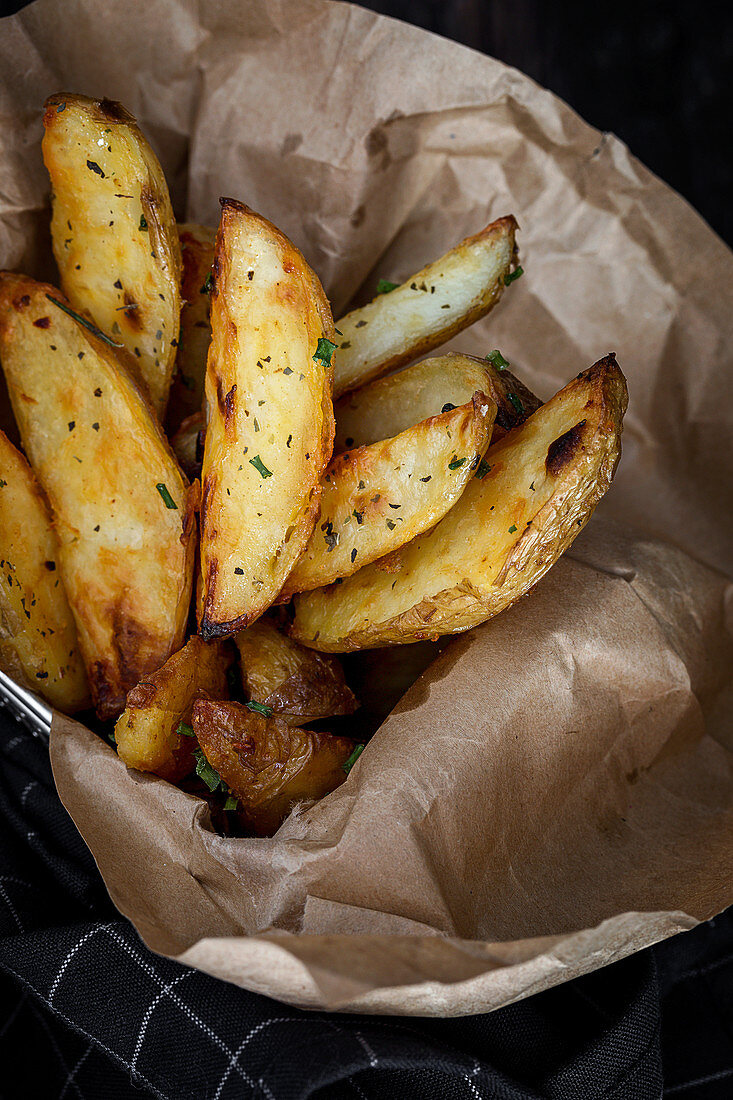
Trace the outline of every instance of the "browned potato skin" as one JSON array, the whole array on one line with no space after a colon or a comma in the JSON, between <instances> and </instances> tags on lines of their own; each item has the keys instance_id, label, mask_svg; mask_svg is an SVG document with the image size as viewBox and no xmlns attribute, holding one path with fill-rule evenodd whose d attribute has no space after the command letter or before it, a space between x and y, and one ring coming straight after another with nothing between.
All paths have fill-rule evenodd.
<instances>
[{"instance_id":1,"label":"browned potato skin","mask_svg":"<svg viewBox=\"0 0 733 1100\"><path fill-rule=\"evenodd\" d=\"M499 370L489 360L456 353L448 353L442 356L425 359L399 372L369 383L345 395L335 404L336 428L334 455L395 436L421 421L441 412L447 403L457 406L465 404L476 390L485 392L498 407L491 442L497 442L503 435L525 419L540 406L541 401L507 369Z\"/></svg>"},{"instance_id":2,"label":"browned potato skin","mask_svg":"<svg viewBox=\"0 0 733 1100\"><path fill-rule=\"evenodd\" d=\"M388 294L378 296L365 306L354 310L338 320L336 327L342 335L339 350L335 354L334 397L339 398L345 393L427 354L483 317L498 303L505 289L505 278L516 266L518 255L515 237L518 227L515 217L508 215L494 221L478 233L466 238L442 257L426 266ZM441 295L426 293L426 287L439 284L441 270L451 270L455 279L455 267L468 268L473 250L478 246L482 248L494 246L502 250L503 260L494 276L473 287L474 292L464 309L449 309L427 319L415 316L412 306L419 309L427 302L439 301ZM369 325L376 324L390 335L391 351L378 354L369 347ZM407 306L385 326L382 321L406 294L414 296L403 304Z\"/></svg>"},{"instance_id":3,"label":"browned potato skin","mask_svg":"<svg viewBox=\"0 0 733 1100\"><path fill-rule=\"evenodd\" d=\"M352 714L359 704L346 684L343 671L337 659L320 654L299 644L284 634L268 619L263 618L233 638L239 650L243 684L247 698L269 706L275 715L293 726L333 716Z\"/></svg>"},{"instance_id":4,"label":"browned potato skin","mask_svg":"<svg viewBox=\"0 0 733 1100\"><path fill-rule=\"evenodd\" d=\"M53 190L52 240L62 288L77 311L88 310L98 326L136 357L139 373L158 416L162 417L168 398L179 336L181 259L180 246L166 180L159 162L132 115L118 102L61 92L48 98L45 104L43 154Z\"/></svg>"},{"instance_id":5,"label":"browned potato skin","mask_svg":"<svg viewBox=\"0 0 733 1100\"><path fill-rule=\"evenodd\" d=\"M378 561L337 585L296 596L292 635L302 643L326 652L340 652L433 639L472 628L512 605L534 585L573 542L611 482L620 456L622 422L627 403L626 383L613 355L609 355L573 380L527 420L490 448L486 455L487 473L471 482L455 506L433 530L404 547L393 574L384 574Z\"/></svg>"},{"instance_id":6,"label":"browned potato skin","mask_svg":"<svg viewBox=\"0 0 733 1100\"><path fill-rule=\"evenodd\" d=\"M125 710L116 723L115 732L118 755L129 767L153 773L172 782L180 781L194 769L195 738L177 733L180 723L191 725L191 712L195 698L201 691L223 700L228 697L227 671L232 666L233 658L230 643L215 642L207 644L199 636L193 635L181 650L176 653L157 671L147 677L128 693Z\"/></svg>"},{"instance_id":7,"label":"browned potato skin","mask_svg":"<svg viewBox=\"0 0 733 1100\"><path fill-rule=\"evenodd\" d=\"M356 742L346 738L294 728L279 718L265 718L252 712L242 704L200 699L193 706L193 728L205 756L240 801L239 815L245 827L259 836L268 836L276 832L294 803L319 799L333 790L347 777L342 767L355 748Z\"/></svg>"},{"instance_id":8,"label":"browned potato skin","mask_svg":"<svg viewBox=\"0 0 733 1100\"><path fill-rule=\"evenodd\" d=\"M197 487L188 485L147 401L113 349L47 299L67 304L59 290L16 273L0 272L0 354L24 446L51 507L59 545L59 568L75 618L94 703L101 719L116 718L124 708L126 692L161 664L184 642L194 569ZM149 538L134 545L128 542L127 524L131 516L137 529L145 527ZM176 510L168 509L155 488L159 476L174 500Z\"/></svg>"},{"instance_id":9,"label":"browned potato skin","mask_svg":"<svg viewBox=\"0 0 733 1100\"><path fill-rule=\"evenodd\" d=\"M311 535L318 511L321 480L333 450L332 367L314 356L321 336L336 343L330 307L319 281L297 249L275 226L240 202L221 198L222 216L216 242L211 297L212 336L205 383L209 414L202 465L200 634L205 638L228 637L251 624L272 604ZM257 457L270 474L263 476L251 462Z\"/></svg>"},{"instance_id":10,"label":"browned potato skin","mask_svg":"<svg viewBox=\"0 0 733 1100\"><path fill-rule=\"evenodd\" d=\"M203 405L206 365L211 336L209 291L204 289L213 265L216 230L195 224L180 224L178 230L182 259L182 280L181 284L182 306L176 364L166 415L166 424L169 434L177 433L185 420L200 411Z\"/></svg>"},{"instance_id":11,"label":"browned potato skin","mask_svg":"<svg viewBox=\"0 0 733 1100\"><path fill-rule=\"evenodd\" d=\"M67 713L87 707L90 697L86 675L79 650L76 627L57 566L58 547L46 501L27 461L0 430L0 667L22 685L42 695L55 707Z\"/></svg>"},{"instance_id":12,"label":"browned potato skin","mask_svg":"<svg viewBox=\"0 0 733 1100\"><path fill-rule=\"evenodd\" d=\"M314 532L285 584L279 600L289 599L294 592L311 590L352 575L367 564L386 557L439 522L462 495L491 440L496 404L480 390L465 404L426 419L394 437L340 454L330 463L322 487L320 511Z\"/></svg>"}]
</instances>

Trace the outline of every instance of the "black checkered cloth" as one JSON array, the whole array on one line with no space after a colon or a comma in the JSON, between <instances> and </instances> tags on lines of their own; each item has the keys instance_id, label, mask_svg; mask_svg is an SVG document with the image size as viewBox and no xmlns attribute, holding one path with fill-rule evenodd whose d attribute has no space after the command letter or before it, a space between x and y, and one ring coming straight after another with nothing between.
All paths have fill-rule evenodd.
<instances>
[{"instance_id":1,"label":"black checkered cloth","mask_svg":"<svg viewBox=\"0 0 733 1100\"><path fill-rule=\"evenodd\" d=\"M93 861L55 793L45 744L0 712L0 1096L5 1100L139 1100L148 1095L169 1100L335 1100L342 1097L366 1100L529 1100L533 1098L644 1100L665 1096L689 1100L729 1100L733 1095L733 917L730 913L650 951L492 1014L453 1021L309 1013L285 1006L152 954L110 902Z\"/></svg>"}]
</instances>

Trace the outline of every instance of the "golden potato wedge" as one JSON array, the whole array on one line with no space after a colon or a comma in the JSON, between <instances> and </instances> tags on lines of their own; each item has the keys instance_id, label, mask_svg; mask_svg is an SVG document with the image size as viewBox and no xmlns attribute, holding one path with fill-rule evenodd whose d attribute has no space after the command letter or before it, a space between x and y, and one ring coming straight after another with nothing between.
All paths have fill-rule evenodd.
<instances>
[{"instance_id":1,"label":"golden potato wedge","mask_svg":"<svg viewBox=\"0 0 733 1100\"><path fill-rule=\"evenodd\" d=\"M234 660L230 644L225 642L205 643L200 637L193 635L181 650L171 656L161 668L147 677L128 693L125 710L116 722L115 731L118 755L131 768L154 773L172 782L180 780L193 770L196 744L191 725L191 712L195 698L202 691L220 700L229 697L227 673Z\"/></svg>"},{"instance_id":2,"label":"golden potato wedge","mask_svg":"<svg viewBox=\"0 0 733 1100\"><path fill-rule=\"evenodd\" d=\"M58 544L45 500L27 461L0 430L0 667L21 684L42 695L56 708L69 714L88 705L90 696L85 670L78 647L77 631L57 566Z\"/></svg>"},{"instance_id":3,"label":"golden potato wedge","mask_svg":"<svg viewBox=\"0 0 733 1100\"><path fill-rule=\"evenodd\" d=\"M329 306L319 281L296 248L269 222L233 199L222 199L222 218L216 244L211 314L212 340L206 374L206 395L210 411L202 466L201 565L203 607L199 632L206 638L231 635L251 624L273 602L311 535L318 510L321 480L332 453L334 426L331 396L334 329Z\"/></svg>"},{"instance_id":4,"label":"golden potato wedge","mask_svg":"<svg viewBox=\"0 0 733 1100\"><path fill-rule=\"evenodd\" d=\"M396 436L413 425L445 410L446 405L456 407L470 401L474 392L482 391L496 403L497 411L492 438L494 442L540 407L541 401L507 369L498 367L490 360L454 353L442 356L424 360L388 377L379 379L345 395L335 406L336 428L334 454ZM505 362L498 352L492 352L494 356Z\"/></svg>"},{"instance_id":5,"label":"golden potato wedge","mask_svg":"<svg viewBox=\"0 0 733 1100\"><path fill-rule=\"evenodd\" d=\"M178 231L182 257L182 280L181 284L182 306L176 364L166 415L166 424L171 434L177 431L184 420L202 409L204 397L204 384L208 351L211 339L209 285L214 253L216 230L195 224L178 225Z\"/></svg>"},{"instance_id":6,"label":"golden potato wedge","mask_svg":"<svg viewBox=\"0 0 733 1100\"><path fill-rule=\"evenodd\" d=\"M298 729L277 718L264 718L241 704L200 699L193 706L193 728L204 755L238 799L240 818L249 830L260 836L273 835L295 803L319 799L337 787L346 777L345 765L354 752L357 743L350 739Z\"/></svg>"},{"instance_id":7,"label":"golden potato wedge","mask_svg":"<svg viewBox=\"0 0 733 1100\"><path fill-rule=\"evenodd\" d=\"M234 637L240 656L243 685L248 698L264 705L290 725L298 725L324 718L353 713L359 704L346 684L342 668L336 658L320 654L295 642L266 619L261 619Z\"/></svg>"},{"instance_id":8,"label":"golden potato wedge","mask_svg":"<svg viewBox=\"0 0 733 1100\"><path fill-rule=\"evenodd\" d=\"M478 234L470 237L387 293L380 294L364 307L354 310L337 321L336 328L340 331L339 347L334 359L334 398L338 397L391 370L429 352L487 314L499 300L515 269L517 254L515 239L517 224L512 215L494 221Z\"/></svg>"},{"instance_id":9,"label":"golden potato wedge","mask_svg":"<svg viewBox=\"0 0 733 1100\"><path fill-rule=\"evenodd\" d=\"M171 445L181 467L188 478L192 481L200 477L201 473L205 432L204 413L198 412L186 418L181 424L178 431L171 441Z\"/></svg>"},{"instance_id":10,"label":"golden potato wedge","mask_svg":"<svg viewBox=\"0 0 733 1100\"><path fill-rule=\"evenodd\" d=\"M98 326L114 340L124 345L137 361L137 367L157 414L162 417L171 383L179 333L181 259L179 241L166 182L160 164L131 114L119 103L69 94L56 94L45 101L43 155L53 191L52 242L63 290L75 309L88 311Z\"/></svg>"},{"instance_id":11,"label":"golden potato wedge","mask_svg":"<svg viewBox=\"0 0 733 1100\"><path fill-rule=\"evenodd\" d=\"M116 717L125 706L125 693L182 646L191 593L195 542L195 495L180 470L147 403L109 345L75 317L59 291L21 275L2 272L0 276L0 354L24 448L50 504L59 544L59 569L76 622L95 706L101 718Z\"/></svg>"},{"instance_id":12,"label":"golden potato wedge","mask_svg":"<svg viewBox=\"0 0 733 1100\"><path fill-rule=\"evenodd\" d=\"M625 379L611 354L572 381L528 419L491 448L457 504L436 528L403 548L396 573L385 574L375 562L341 584L296 597L292 636L319 650L336 652L410 642L466 630L496 615L527 592L571 544L611 482L620 454L620 437L627 398Z\"/></svg>"},{"instance_id":13,"label":"golden potato wedge","mask_svg":"<svg viewBox=\"0 0 733 1100\"><path fill-rule=\"evenodd\" d=\"M478 391L467 404L434 416L388 440L346 452L332 461L324 478L320 511L313 534L285 584L281 598L289 598L293 593L317 588L351 575L364 566L396 550L438 523L460 498L489 445L497 405L484 394Z\"/></svg>"}]
</instances>

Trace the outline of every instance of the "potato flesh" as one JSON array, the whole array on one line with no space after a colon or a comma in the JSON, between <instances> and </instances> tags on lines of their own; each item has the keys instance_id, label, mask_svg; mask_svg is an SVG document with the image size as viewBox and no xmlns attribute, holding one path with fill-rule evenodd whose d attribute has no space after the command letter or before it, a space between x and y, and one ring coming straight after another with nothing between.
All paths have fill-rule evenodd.
<instances>
[{"instance_id":1,"label":"potato flesh","mask_svg":"<svg viewBox=\"0 0 733 1100\"><path fill-rule=\"evenodd\" d=\"M165 408L175 361L181 303L179 286L181 266L180 247L166 182L158 160L132 118L119 104L68 95L55 95L47 101L44 122L43 154L53 190L52 241L63 290L76 310L88 310L98 326L132 354L159 417Z\"/></svg>"},{"instance_id":2,"label":"potato flesh","mask_svg":"<svg viewBox=\"0 0 733 1100\"><path fill-rule=\"evenodd\" d=\"M276 718L265 718L253 713L241 704L200 700L193 707L193 727L199 743L206 757L240 801L239 817L250 830L261 836L270 835L276 831L295 803L319 799L337 787L347 777L342 767L355 748L355 742L349 739L297 729Z\"/></svg>"},{"instance_id":3,"label":"potato flesh","mask_svg":"<svg viewBox=\"0 0 733 1100\"><path fill-rule=\"evenodd\" d=\"M207 358L211 337L209 291L204 289L211 271L214 256L215 230L195 224L178 225L178 231L182 257L182 278L181 285L182 305L176 363L165 422L171 432L176 432L184 420L202 409L204 398L204 386Z\"/></svg>"},{"instance_id":4,"label":"potato flesh","mask_svg":"<svg viewBox=\"0 0 733 1100\"><path fill-rule=\"evenodd\" d=\"M470 401L474 392L483 391L497 403L497 412L492 439L515 426L538 408L541 402L508 371L495 368L488 360L460 354L452 353L424 360L388 377L379 379L344 396L335 406L336 426L335 454L395 436L417 423L441 412L447 403L457 407Z\"/></svg>"},{"instance_id":5,"label":"potato flesh","mask_svg":"<svg viewBox=\"0 0 733 1100\"><path fill-rule=\"evenodd\" d=\"M497 405L478 391L467 404L430 418L390 439L341 454L330 465L322 488L321 507L313 535L285 585L283 596L320 587L340 577L348 577L364 566L396 550L436 524L453 507L462 494L489 445Z\"/></svg>"},{"instance_id":6,"label":"potato flesh","mask_svg":"<svg viewBox=\"0 0 733 1100\"><path fill-rule=\"evenodd\" d=\"M206 374L206 395L210 410L202 469L201 557L203 610L199 629L204 637L227 636L249 625L273 602L311 534L317 513L321 479L332 452L333 432L330 364L315 355L320 337L334 340L330 311L320 284L296 249L269 222L232 200L225 200L216 249L216 284L212 294L212 340Z\"/></svg>"},{"instance_id":7,"label":"potato flesh","mask_svg":"<svg viewBox=\"0 0 733 1100\"><path fill-rule=\"evenodd\" d=\"M572 542L612 480L620 452L620 432L627 399L624 379L612 355L580 375L522 424L489 449L484 460L492 467L482 479L473 479L456 505L433 531L415 540L401 551L399 572L387 576L374 563L340 584L296 597L292 637L317 649L334 652L421 640L469 629L512 604L537 581Z\"/></svg>"},{"instance_id":8,"label":"potato flesh","mask_svg":"<svg viewBox=\"0 0 733 1100\"><path fill-rule=\"evenodd\" d=\"M58 545L44 500L29 465L4 434L0 431L0 667L20 683L44 696L53 706L67 713L83 708L89 701L89 690L84 667L78 647L77 631L58 569Z\"/></svg>"},{"instance_id":9,"label":"potato flesh","mask_svg":"<svg viewBox=\"0 0 733 1100\"><path fill-rule=\"evenodd\" d=\"M194 498L145 401L109 347L47 298L64 301L57 290L20 275L0 274L0 354L25 450L50 504L59 544L59 569L75 619L95 705L101 718L116 717L125 706L125 693L182 645L191 593L195 534Z\"/></svg>"},{"instance_id":10,"label":"potato flesh","mask_svg":"<svg viewBox=\"0 0 733 1100\"><path fill-rule=\"evenodd\" d=\"M338 397L391 370L425 354L488 313L503 294L505 277L510 273L516 259L515 234L517 221L510 215L493 222L481 232L466 239L439 259L428 265L389 293L379 295L362 308L354 310L337 321L336 327L341 334L334 360L334 398Z\"/></svg>"},{"instance_id":11,"label":"potato flesh","mask_svg":"<svg viewBox=\"0 0 733 1100\"><path fill-rule=\"evenodd\" d=\"M196 697L202 691L217 699L228 698L227 672L233 661L228 643L216 642L207 644L194 634L181 650L171 656L165 664L128 693L126 709L116 722L115 733L118 755L129 767L153 773L172 782L182 779L193 770L196 740L191 736L178 732L181 722L191 726L191 712Z\"/></svg>"},{"instance_id":12,"label":"potato flesh","mask_svg":"<svg viewBox=\"0 0 733 1100\"><path fill-rule=\"evenodd\" d=\"M203 440L205 433L205 426L203 413L193 413L182 422L178 431L171 441L171 446L182 469L191 482L200 477L202 464L203 446Z\"/></svg>"},{"instance_id":13,"label":"potato flesh","mask_svg":"<svg viewBox=\"0 0 733 1100\"><path fill-rule=\"evenodd\" d=\"M271 622L261 619L233 638L239 650L244 688L249 699L264 704L291 726L324 718L352 713L359 704L346 684L341 666L335 658L320 654L299 644L284 634Z\"/></svg>"}]
</instances>

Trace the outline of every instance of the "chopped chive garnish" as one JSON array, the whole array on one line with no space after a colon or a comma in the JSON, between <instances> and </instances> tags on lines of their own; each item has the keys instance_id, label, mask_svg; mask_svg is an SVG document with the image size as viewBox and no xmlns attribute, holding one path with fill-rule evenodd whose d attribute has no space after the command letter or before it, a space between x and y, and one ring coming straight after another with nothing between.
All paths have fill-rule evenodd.
<instances>
[{"instance_id":1,"label":"chopped chive garnish","mask_svg":"<svg viewBox=\"0 0 733 1100\"><path fill-rule=\"evenodd\" d=\"M523 404L521 400L517 395L513 393L509 393L508 398L514 408L520 415L524 414L524 408Z\"/></svg>"},{"instance_id":2,"label":"chopped chive garnish","mask_svg":"<svg viewBox=\"0 0 733 1100\"><path fill-rule=\"evenodd\" d=\"M148 224L144 214L141 214L139 224L139 230L144 231L148 229Z\"/></svg>"},{"instance_id":3,"label":"chopped chive garnish","mask_svg":"<svg viewBox=\"0 0 733 1100\"><path fill-rule=\"evenodd\" d=\"M332 356L338 345L323 336L318 339L316 351L313 357L313 361L321 361L327 367L331 365Z\"/></svg>"},{"instance_id":4,"label":"chopped chive garnish","mask_svg":"<svg viewBox=\"0 0 733 1100\"><path fill-rule=\"evenodd\" d=\"M224 804L224 811L232 811L237 809L238 804L238 800L235 796L230 794L227 798Z\"/></svg>"},{"instance_id":5,"label":"chopped chive garnish","mask_svg":"<svg viewBox=\"0 0 733 1100\"><path fill-rule=\"evenodd\" d=\"M209 762L201 749L197 748L195 752L196 765L195 770L196 774L206 785L211 792L215 791L220 785L222 781L218 773Z\"/></svg>"},{"instance_id":6,"label":"chopped chive garnish","mask_svg":"<svg viewBox=\"0 0 733 1100\"><path fill-rule=\"evenodd\" d=\"M365 748L365 744L357 744L352 752L345 762L342 764L342 768L346 774L348 774L358 759Z\"/></svg>"},{"instance_id":7,"label":"chopped chive garnish","mask_svg":"<svg viewBox=\"0 0 733 1100\"><path fill-rule=\"evenodd\" d=\"M259 455L256 455L248 461L257 469L263 479L272 476L272 472L262 462Z\"/></svg>"},{"instance_id":8,"label":"chopped chive garnish","mask_svg":"<svg viewBox=\"0 0 733 1100\"><path fill-rule=\"evenodd\" d=\"M448 465L448 469L454 470L459 468L465 464L466 458L459 459L455 456L452 461Z\"/></svg>"},{"instance_id":9,"label":"chopped chive garnish","mask_svg":"<svg viewBox=\"0 0 733 1100\"><path fill-rule=\"evenodd\" d=\"M513 523L508 530L508 533L515 533L517 530L517 526Z\"/></svg>"},{"instance_id":10,"label":"chopped chive garnish","mask_svg":"<svg viewBox=\"0 0 733 1100\"><path fill-rule=\"evenodd\" d=\"M179 735L190 737L194 737L195 736L193 728L188 724L184 722L180 722L178 726L176 732Z\"/></svg>"},{"instance_id":11,"label":"chopped chive garnish","mask_svg":"<svg viewBox=\"0 0 733 1100\"><path fill-rule=\"evenodd\" d=\"M91 322L57 299L46 293L45 297L59 308L70 316L98 338L105 342L112 347L121 347L124 345L114 341Z\"/></svg>"},{"instance_id":12,"label":"chopped chive garnish","mask_svg":"<svg viewBox=\"0 0 733 1100\"><path fill-rule=\"evenodd\" d=\"M266 705L253 700L245 703L245 705L249 710L259 714L266 718L272 717L273 713L273 709Z\"/></svg>"},{"instance_id":13,"label":"chopped chive garnish","mask_svg":"<svg viewBox=\"0 0 733 1100\"><path fill-rule=\"evenodd\" d=\"M492 468L492 466L482 458L476 471L475 476L477 479L482 480L490 471Z\"/></svg>"},{"instance_id":14,"label":"chopped chive garnish","mask_svg":"<svg viewBox=\"0 0 733 1100\"><path fill-rule=\"evenodd\" d=\"M157 483L156 488L165 504L166 508L170 509L177 510L177 506L166 486L165 483Z\"/></svg>"},{"instance_id":15,"label":"chopped chive garnish","mask_svg":"<svg viewBox=\"0 0 733 1100\"><path fill-rule=\"evenodd\" d=\"M509 363L498 349L495 349L488 354L487 354L485 358L500 370L507 369L510 365Z\"/></svg>"},{"instance_id":16,"label":"chopped chive garnish","mask_svg":"<svg viewBox=\"0 0 733 1100\"><path fill-rule=\"evenodd\" d=\"M524 272L522 267L518 266L513 272L507 273L504 277L504 285L506 286L522 276Z\"/></svg>"},{"instance_id":17,"label":"chopped chive garnish","mask_svg":"<svg viewBox=\"0 0 733 1100\"><path fill-rule=\"evenodd\" d=\"M380 278L377 284L376 293L379 295L388 293L397 288L400 284L381 278Z\"/></svg>"},{"instance_id":18,"label":"chopped chive garnish","mask_svg":"<svg viewBox=\"0 0 733 1100\"><path fill-rule=\"evenodd\" d=\"M203 284L200 289L200 293L205 294L210 293L213 288L214 284L213 276L211 270L207 275L205 280Z\"/></svg>"}]
</instances>

